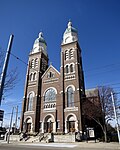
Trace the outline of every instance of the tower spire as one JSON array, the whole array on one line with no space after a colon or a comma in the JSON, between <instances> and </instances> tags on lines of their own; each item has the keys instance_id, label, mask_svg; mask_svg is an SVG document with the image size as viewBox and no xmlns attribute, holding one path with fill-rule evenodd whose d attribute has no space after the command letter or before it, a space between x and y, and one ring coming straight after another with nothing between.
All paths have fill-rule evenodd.
<instances>
[{"instance_id":1,"label":"tower spire","mask_svg":"<svg viewBox=\"0 0 120 150\"><path fill-rule=\"evenodd\" d=\"M77 31L73 26L72 28L72 23L70 19L67 25L67 27L63 35L63 40L62 44L65 44L70 43L76 41L78 41L78 36Z\"/></svg>"},{"instance_id":2,"label":"tower spire","mask_svg":"<svg viewBox=\"0 0 120 150\"><path fill-rule=\"evenodd\" d=\"M40 32L38 35L38 37L35 41L33 45L33 50L32 48L31 54L36 53L42 51L47 57L47 44L43 36L43 32Z\"/></svg>"}]
</instances>

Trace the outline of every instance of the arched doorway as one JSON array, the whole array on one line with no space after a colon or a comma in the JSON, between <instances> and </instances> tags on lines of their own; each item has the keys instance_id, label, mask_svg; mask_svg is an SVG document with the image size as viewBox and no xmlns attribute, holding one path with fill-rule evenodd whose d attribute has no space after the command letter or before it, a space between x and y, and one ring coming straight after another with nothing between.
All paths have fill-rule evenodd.
<instances>
[{"instance_id":1,"label":"arched doorway","mask_svg":"<svg viewBox=\"0 0 120 150\"><path fill-rule=\"evenodd\" d=\"M26 133L27 132L32 132L32 118L27 118L25 122Z\"/></svg>"},{"instance_id":2,"label":"arched doorway","mask_svg":"<svg viewBox=\"0 0 120 150\"><path fill-rule=\"evenodd\" d=\"M66 116L65 129L65 133L74 132L78 130L78 122L75 114L70 114Z\"/></svg>"},{"instance_id":3,"label":"arched doorway","mask_svg":"<svg viewBox=\"0 0 120 150\"><path fill-rule=\"evenodd\" d=\"M75 120L74 116L70 115L69 117L68 115L68 132L75 132Z\"/></svg>"},{"instance_id":4,"label":"arched doorway","mask_svg":"<svg viewBox=\"0 0 120 150\"><path fill-rule=\"evenodd\" d=\"M44 128L43 126L44 130L44 133L48 133L55 132L55 120L53 115L47 115L44 119Z\"/></svg>"}]
</instances>

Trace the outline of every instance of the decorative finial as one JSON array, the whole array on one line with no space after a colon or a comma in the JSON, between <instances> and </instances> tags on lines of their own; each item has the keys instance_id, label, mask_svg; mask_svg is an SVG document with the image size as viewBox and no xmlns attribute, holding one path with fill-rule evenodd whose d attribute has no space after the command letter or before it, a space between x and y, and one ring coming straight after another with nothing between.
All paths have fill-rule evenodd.
<instances>
[{"instance_id":1,"label":"decorative finial","mask_svg":"<svg viewBox=\"0 0 120 150\"><path fill-rule=\"evenodd\" d=\"M43 37L43 33L41 31L39 34L39 38L42 37Z\"/></svg>"},{"instance_id":2,"label":"decorative finial","mask_svg":"<svg viewBox=\"0 0 120 150\"><path fill-rule=\"evenodd\" d=\"M52 62L50 62L50 65L52 65Z\"/></svg>"},{"instance_id":3,"label":"decorative finial","mask_svg":"<svg viewBox=\"0 0 120 150\"><path fill-rule=\"evenodd\" d=\"M72 26L72 23L70 19L69 18L68 27L69 28L73 27Z\"/></svg>"}]
</instances>

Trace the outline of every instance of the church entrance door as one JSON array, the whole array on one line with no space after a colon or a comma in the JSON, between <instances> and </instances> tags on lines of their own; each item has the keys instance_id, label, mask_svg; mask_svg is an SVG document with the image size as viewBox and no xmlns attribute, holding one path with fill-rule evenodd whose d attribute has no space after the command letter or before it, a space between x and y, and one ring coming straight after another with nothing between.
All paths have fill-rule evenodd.
<instances>
[{"instance_id":1,"label":"church entrance door","mask_svg":"<svg viewBox=\"0 0 120 150\"><path fill-rule=\"evenodd\" d=\"M51 133L53 130L53 122L49 121L51 122L45 122L44 125L44 132L47 133Z\"/></svg>"},{"instance_id":2,"label":"church entrance door","mask_svg":"<svg viewBox=\"0 0 120 150\"><path fill-rule=\"evenodd\" d=\"M77 130L76 126L77 128L76 117L74 114L69 114L66 118L66 124L65 133L71 132L75 132Z\"/></svg>"},{"instance_id":3,"label":"church entrance door","mask_svg":"<svg viewBox=\"0 0 120 150\"><path fill-rule=\"evenodd\" d=\"M27 127L26 132L30 132L31 130L31 123L27 123Z\"/></svg>"},{"instance_id":4,"label":"church entrance door","mask_svg":"<svg viewBox=\"0 0 120 150\"><path fill-rule=\"evenodd\" d=\"M32 132L32 118L30 118L28 117L24 123L24 128L26 132Z\"/></svg>"},{"instance_id":5,"label":"church entrance door","mask_svg":"<svg viewBox=\"0 0 120 150\"><path fill-rule=\"evenodd\" d=\"M45 117L44 124L44 133L49 133L53 132L54 118L53 120L52 116L49 115Z\"/></svg>"},{"instance_id":6,"label":"church entrance door","mask_svg":"<svg viewBox=\"0 0 120 150\"><path fill-rule=\"evenodd\" d=\"M70 121L68 122L69 124L69 130L68 128L69 132L74 132L75 130L75 121Z\"/></svg>"}]
</instances>

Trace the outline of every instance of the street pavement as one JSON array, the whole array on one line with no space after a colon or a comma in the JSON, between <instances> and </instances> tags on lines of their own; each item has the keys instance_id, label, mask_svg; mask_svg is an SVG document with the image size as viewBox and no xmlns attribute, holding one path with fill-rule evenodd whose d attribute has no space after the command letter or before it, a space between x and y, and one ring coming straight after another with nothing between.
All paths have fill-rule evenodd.
<instances>
[{"instance_id":1,"label":"street pavement","mask_svg":"<svg viewBox=\"0 0 120 150\"><path fill-rule=\"evenodd\" d=\"M6 141L0 141L0 150L21 150L22 147L22 150L28 150L26 149L33 150L38 150L36 149L44 150L48 150L52 149L57 150L63 150L67 149L66 150L70 149L79 150L120 150L120 144L116 143L106 143L100 142L96 143L92 142L85 143L87 142L71 143L34 143L18 142L10 142L8 145Z\"/></svg>"}]
</instances>

